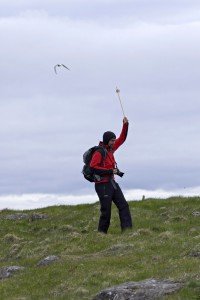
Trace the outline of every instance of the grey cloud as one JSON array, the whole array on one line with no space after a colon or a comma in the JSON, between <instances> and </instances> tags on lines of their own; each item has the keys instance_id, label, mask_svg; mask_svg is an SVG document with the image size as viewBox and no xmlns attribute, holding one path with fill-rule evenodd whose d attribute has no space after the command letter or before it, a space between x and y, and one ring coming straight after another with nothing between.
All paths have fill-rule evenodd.
<instances>
[{"instance_id":1,"label":"grey cloud","mask_svg":"<svg viewBox=\"0 0 200 300\"><path fill-rule=\"evenodd\" d=\"M136 0L119 1L97 0L92 2L88 0L68 1L46 1L17 1L13 3L13 1L2 1L1 15L13 15L18 14L23 11L28 11L36 10L47 11L50 15L67 16L76 20L83 19L87 20L88 19L111 22L119 22L128 17L133 21L156 22L166 23L171 22L177 23L177 19L183 22L185 21L198 20L200 6L199 1L189 0L182 1L178 0L159 1L157 0L152 1L144 0L146 1Z\"/></svg>"},{"instance_id":2,"label":"grey cloud","mask_svg":"<svg viewBox=\"0 0 200 300\"><path fill-rule=\"evenodd\" d=\"M7 49L10 49L9 64L5 61L2 67L4 72L0 75L3 85L2 93L13 96L18 92L23 96L41 93L41 90L55 96L64 94L69 95L76 93L88 93L106 90L106 84L102 90L99 83L106 81L115 86L117 80L125 86L132 86L136 92L144 87L155 91L171 89L178 89L198 88L199 67L196 62L199 58L199 43L197 43L200 23L181 26L149 26L142 24L137 26L131 25L128 29L102 28L96 24L79 23L68 21L62 21L58 22L49 18L45 19L39 18L36 25L33 19L20 18L2 25L2 35L8 41L1 49L2 58L7 55ZM53 69L53 65L58 62L58 56L60 61L71 65L73 70L69 73L60 73L56 78ZM13 24L15 24L15 40L11 34L5 36L5 32L13 30ZM12 71L15 64L16 72ZM187 40L184 38L187 33ZM15 47L15 51L11 50Z\"/></svg>"}]
</instances>

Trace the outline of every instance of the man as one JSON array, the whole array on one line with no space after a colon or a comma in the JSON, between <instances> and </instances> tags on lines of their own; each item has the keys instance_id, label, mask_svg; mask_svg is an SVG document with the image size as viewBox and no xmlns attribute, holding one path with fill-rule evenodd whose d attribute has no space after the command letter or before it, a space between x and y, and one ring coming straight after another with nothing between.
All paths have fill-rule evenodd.
<instances>
[{"instance_id":1,"label":"man","mask_svg":"<svg viewBox=\"0 0 200 300\"><path fill-rule=\"evenodd\" d=\"M100 209L101 213L99 221L98 231L106 234L108 230L110 223L111 214L111 210L112 200L118 208L122 232L128 228L132 228L132 221L130 212L128 204L119 185L115 180L114 175L118 175L122 177L123 173L118 170L116 162L115 163L114 153L125 141L127 136L128 130L128 119L124 116L122 130L120 135L116 140L116 136L112 131L108 131L103 134L103 141L98 144L106 150L106 155L104 158L101 152L97 150L94 154L92 158L90 163L90 167L94 169L95 173L100 176L100 180L95 183L95 189L99 198L100 202Z\"/></svg>"}]
</instances>

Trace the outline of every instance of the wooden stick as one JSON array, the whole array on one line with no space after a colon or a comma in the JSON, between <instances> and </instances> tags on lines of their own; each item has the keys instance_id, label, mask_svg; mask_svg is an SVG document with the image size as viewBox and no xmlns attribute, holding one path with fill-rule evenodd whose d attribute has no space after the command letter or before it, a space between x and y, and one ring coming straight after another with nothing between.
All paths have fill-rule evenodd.
<instances>
[{"instance_id":1,"label":"wooden stick","mask_svg":"<svg viewBox=\"0 0 200 300\"><path fill-rule=\"evenodd\" d=\"M120 91L116 86L116 92L118 96L121 107L124 118L125 117L125 113L123 108L122 103L120 96Z\"/></svg>"}]
</instances>

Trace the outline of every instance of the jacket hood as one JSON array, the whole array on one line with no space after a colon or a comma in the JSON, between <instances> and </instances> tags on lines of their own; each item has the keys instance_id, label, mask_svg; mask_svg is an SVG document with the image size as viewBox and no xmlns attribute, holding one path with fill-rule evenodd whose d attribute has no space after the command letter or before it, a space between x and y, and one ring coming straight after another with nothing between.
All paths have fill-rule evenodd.
<instances>
[{"instance_id":1,"label":"jacket hood","mask_svg":"<svg viewBox=\"0 0 200 300\"><path fill-rule=\"evenodd\" d=\"M101 140L99 143L99 147L100 146L107 149L108 150L111 148L107 145L105 145Z\"/></svg>"},{"instance_id":2,"label":"jacket hood","mask_svg":"<svg viewBox=\"0 0 200 300\"><path fill-rule=\"evenodd\" d=\"M103 138L103 142L106 146L108 144L111 139L116 139L116 137L115 133L114 133L110 131L106 131L105 133L104 131Z\"/></svg>"}]
</instances>

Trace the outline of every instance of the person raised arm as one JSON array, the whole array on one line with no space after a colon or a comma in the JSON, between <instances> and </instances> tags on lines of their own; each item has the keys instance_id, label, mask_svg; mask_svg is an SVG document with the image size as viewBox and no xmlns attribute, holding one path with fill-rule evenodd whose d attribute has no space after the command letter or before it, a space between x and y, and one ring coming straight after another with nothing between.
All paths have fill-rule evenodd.
<instances>
[{"instance_id":1,"label":"person raised arm","mask_svg":"<svg viewBox=\"0 0 200 300\"><path fill-rule=\"evenodd\" d=\"M123 125L122 130L119 137L115 140L115 142L113 146L113 151L116 151L125 141L127 137L128 132L129 122L126 116L125 118L124 116L123 121Z\"/></svg>"}]
</instances>

